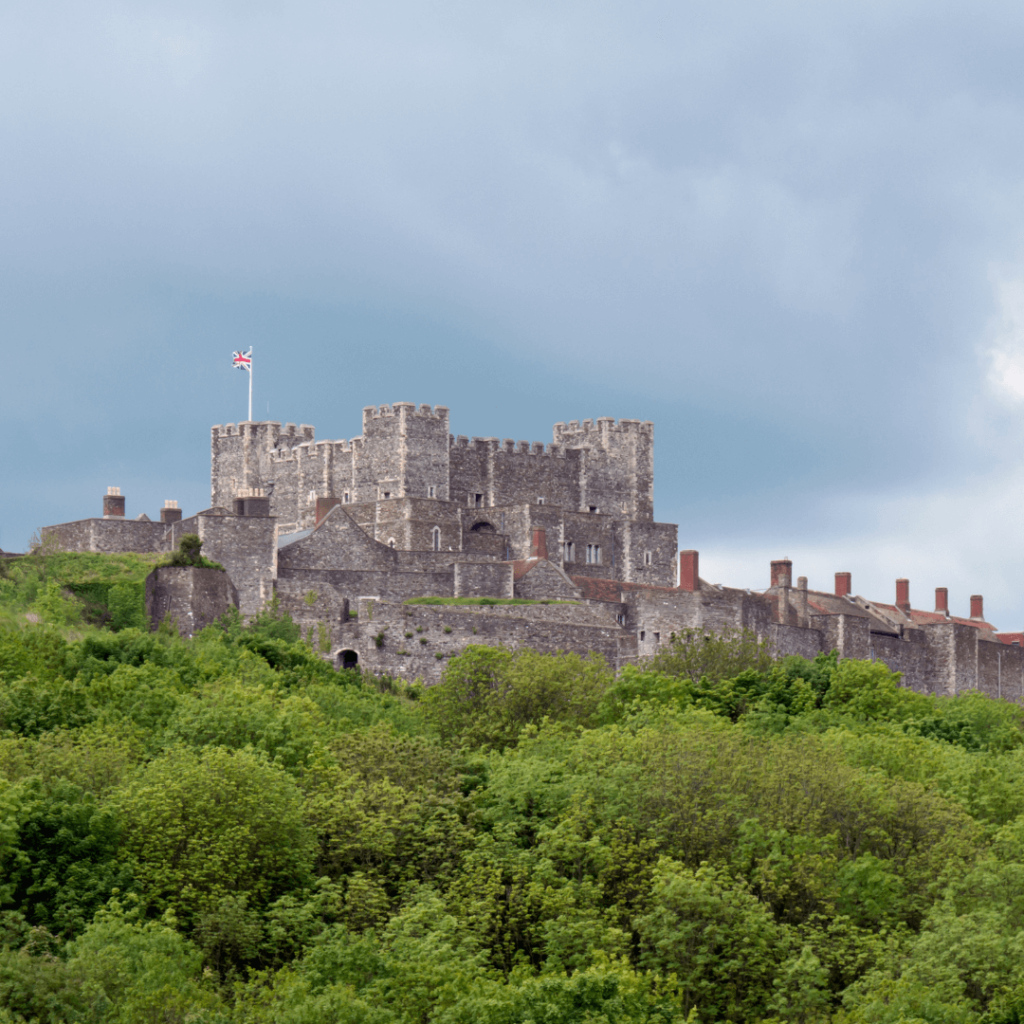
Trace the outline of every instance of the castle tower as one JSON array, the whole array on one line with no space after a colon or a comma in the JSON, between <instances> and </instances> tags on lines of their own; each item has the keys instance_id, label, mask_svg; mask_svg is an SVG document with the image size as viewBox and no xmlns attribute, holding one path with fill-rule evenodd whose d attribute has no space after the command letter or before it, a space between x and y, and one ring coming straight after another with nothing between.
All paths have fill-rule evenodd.
<instances>
[{"instance_id":1,"label":"castle tower","mask_svg":"<svg viewBox=\"0 0 1024 1024\"><path fill-rule=\"evenodd\" d=\"M627 419L605 418L554 424L553 441L568 450L579 449L584 455L579 461L579 511L593 511L633 520L653 520L653 422Z\"/></svg>"},{"instance_id":2,"label":"castle tower","mask_svg":"<svg viewBox=\"0 0 1024 1024\"><path fill-rule=\"evenodd\" d=\"M211 441L211 505L232 509L236 498L243 492L250 494L256 489L269 489L275 478L270 463L270 453L280 444L294 445L314 439L314 427L306 425L296 428L294 424L287 424L284 431L277 420L213 426ZM279 515L273 497L271 497L271 515Z\"/></svg>"},{"instance_id":3,"label":"castle tower","mask_svg":"<svg viewBox=\"0 0 1024 1024\"><path fill-rule=\"evenodd\" d=\"M391 406L367 407L363 409L363 430L357 458L353 460L354 488L360 502L402 497L449 499L449 411L447 407L398 402Z\"/></svg>"}]
</instances>

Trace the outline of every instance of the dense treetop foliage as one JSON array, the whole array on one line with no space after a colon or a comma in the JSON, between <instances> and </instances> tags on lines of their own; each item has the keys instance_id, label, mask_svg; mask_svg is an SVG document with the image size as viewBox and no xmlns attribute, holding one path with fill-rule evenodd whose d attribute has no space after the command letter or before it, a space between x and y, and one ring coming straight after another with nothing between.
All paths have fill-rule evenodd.
<instances>
[{"instance_id":1,"label":"dense treetop foliage","mask_svg":"<svg viewBox=\"0 0 1024 1024\"><path fill-rule=\"evenodd\" d=\"M209 1022L215 1024L614 1022L774 1022L1011 1024L1024 1016L1024 709L977 695L942 699L909 693L882 663L774 657L750 636L684 634L652 662L612 674L599 659L472 646L448 663L444 683L430 689L334 670L273 606L248 624L231 615L190 641L125 625L92 625L53 567L14 564L0 581L5 618L0 630L0 1022Z\"/></svg>"}]
</instances>

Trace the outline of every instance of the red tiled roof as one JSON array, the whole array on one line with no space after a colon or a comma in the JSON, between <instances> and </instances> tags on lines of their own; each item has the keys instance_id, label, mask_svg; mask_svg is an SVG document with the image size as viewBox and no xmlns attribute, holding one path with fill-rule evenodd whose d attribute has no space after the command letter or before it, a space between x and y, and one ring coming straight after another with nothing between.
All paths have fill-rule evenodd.
<instances>
[{"instance_id":1,"label":"red tiled roof","mask_svg":"<svg viewBox=\"0 0 1024 1024\"><path fill-rule=\"evenodd\" d=\"M1024 646L1024 633L1018 632L1012 632L1008 633L996 633L995 635L997 640L1004 644Z\"/></svg>"},{"instance_id":2,"label":"red tiled roof","mask_svg":"<svg viewBox=\"0 0 1024 1024\"><path fill-rule=\"evenodd\" d=\"M995 627L991 624L982 620L978 620L953 616L946 617L943 613L923 611L911 608L908 615L915 624L928 624L948 621L971 626L978 629L995 632ZM902 613L895 605L878 602L871 603L898 621Z\"/></svg>"},{"instance_id":3,"label":"red tiled roof","mask_svg":"<svg viewBox=\"0 0 1024 1024\"><path fill-rule=\"evenodd\" d=\"M601 601L612 603L621 603L621 589L623 585L617 581L578 576L571 578L573 583L580 589L585 600Z\"/></svg>"},{"instance_id":4,"label":"red tiled roof","mask_svg":"<svg viewBox=\"0 0 1024 1024\"><path fill-rule=\"evenodd\" d=\"M513 560L513 577L514 581L518 581L537 565L542 560L536 557L525 559Z\"/></svg>"}]
</instances>

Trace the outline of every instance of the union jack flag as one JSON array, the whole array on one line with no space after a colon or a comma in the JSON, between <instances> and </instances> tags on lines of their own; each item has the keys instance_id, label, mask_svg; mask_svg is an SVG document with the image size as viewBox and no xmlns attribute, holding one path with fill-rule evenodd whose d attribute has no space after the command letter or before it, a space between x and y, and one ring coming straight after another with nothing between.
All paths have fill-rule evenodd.
<instances>
[{"instance_id":1,"label":"union jack flag","mask_svg":"<svg viewBox=\"0 0 1024 1024\"><path fill-rule=\"evenodd\" d=\"M247 352L234 351L233 356L233 367L247 370L251 372L252 366L252 346Z\"/></svg>"}]
</instances>

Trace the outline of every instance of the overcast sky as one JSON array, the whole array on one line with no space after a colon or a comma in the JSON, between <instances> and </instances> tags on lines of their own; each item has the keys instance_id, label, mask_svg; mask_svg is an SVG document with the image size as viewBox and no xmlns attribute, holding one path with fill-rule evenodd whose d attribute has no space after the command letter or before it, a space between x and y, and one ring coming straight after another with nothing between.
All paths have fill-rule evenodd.
<instances>
[{"instance_id":1,"label":"overcast sky","mask_svg":"<svg viewBox=\"0 0 1024 1024\"><path fill-rule=\"evenodd\" d=\"M229 365L233 348L254 346L254 417L315 424L318 438L357 436L364 405L402 400L450 405L454 433L549 441L554 421L603 416L653 419L656 439L656 519L680 523L680 546L700 549L703 577L735 586L767 587L769 558L788 555L813 588L831 589L835 570L851 570L856 593L892 601L896 577L909 576L914 606L932 608L934 586L949 586L953 613L967 614L970 593L985 594L987 617L1004 630L1024 628L1024 78L1020 71L1024 8L1020 3L867 2L458 2L123 3L7 0L0 8L0 350L3 356L0 548L22 551L37 526L98 514L106 485L121 486L131 517L176 497L188 514L209 504L209 426L245 418L246 379Z\"/></svg>"}]
</instances>

